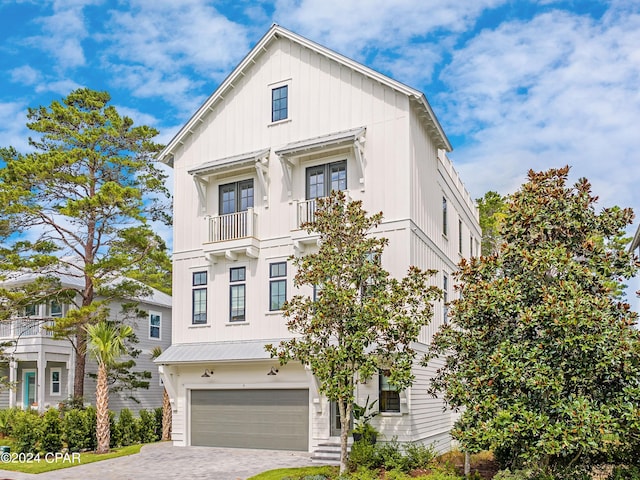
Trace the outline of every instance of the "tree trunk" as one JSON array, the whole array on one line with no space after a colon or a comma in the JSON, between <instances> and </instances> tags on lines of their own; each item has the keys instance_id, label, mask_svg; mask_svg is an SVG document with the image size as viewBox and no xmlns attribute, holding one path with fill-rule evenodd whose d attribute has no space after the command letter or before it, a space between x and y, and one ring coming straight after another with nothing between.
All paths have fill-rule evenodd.
<instances>
[{"instance_id":1,"label":"tree trunk","mask_svg":"<svg viewBox=\"0 0 640 480\"><path fill-rule=\"evenodd\" d=\"M172 413L170 401L168 393L166 389L163 389L162 419L162 440L171 440L172 420Z\"/></svg>"},{"instance_id":2,"label":"tree trunk","mask_svg":"<svg viewBox=\"0 0 640 480\"><path fill-rule=\"evenodd\" d=\"M74 388L73 395L74 399L82 399L84 396L84 382L86 359L87 333L82 327L78 327L76 334L76 348L74 382Z\"/></svg>"},{"instance_id":3,"label":"tree trunk","mask_svg":"<svg viewBox=\"0 0 640 480\"><path fill-rule=\"evenodd\" d=\"M340 470L340 474L346 473L347 471L348 451L347 453L349 431L352 406L342 399L338 399L337 403L339 408L341 424L341 433L340 437L341 443Z\"/></svg>"},{"instance_id":4,"label":"tree trunk","mask_svg":"<svg viewBox=\"0 0 640 480\"><path fill-rule=\"evenodd\" d=\"M109 399L107 377L107 370L105 364L99 364L96 391L96 425L97 447L96 453L100 454L109 452L110 436L109 409L108 404Z\"/></svg>"}]
</instances>

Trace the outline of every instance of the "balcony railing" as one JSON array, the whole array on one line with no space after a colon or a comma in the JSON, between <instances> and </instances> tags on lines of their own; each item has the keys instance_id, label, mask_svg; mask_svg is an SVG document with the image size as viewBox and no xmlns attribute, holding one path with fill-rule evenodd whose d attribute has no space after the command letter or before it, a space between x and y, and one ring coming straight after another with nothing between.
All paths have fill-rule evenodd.
<instances>
[{"instance_id":1,"label":"balcony railing","mask_svg":"<svg viewBox=\"0 0 640 480\"><path fill-rule=\"evenodd\" d=\"M222 215L209 217L209 242L220 242L256 236L257 215L252 207L245 211Z\"/></svg>"},{"instance_id":2,"label":"balcony railing","mask_svg":"<svg viewBox=\"0 0 640 480\"><path fill-rule=\"evenodd\" d=\"M316 204L316 199L298 201L297 218L297 228L300 228L302 224L307 222L311 222L315 220Z\"/></svg>"},{"instance_id":3,"label":"balcony railing","mask_svg":"<svg viewBox=\"0 0 640 480\"><path fill-rule=\"evenodd\" d=\"M46 327L54 326L54 321L49 319L37 318L21 318L12 320L0 322L0 338L18 338L39 336L52 337L53 333L45 328Z\"/></svg>"}]
</instances>

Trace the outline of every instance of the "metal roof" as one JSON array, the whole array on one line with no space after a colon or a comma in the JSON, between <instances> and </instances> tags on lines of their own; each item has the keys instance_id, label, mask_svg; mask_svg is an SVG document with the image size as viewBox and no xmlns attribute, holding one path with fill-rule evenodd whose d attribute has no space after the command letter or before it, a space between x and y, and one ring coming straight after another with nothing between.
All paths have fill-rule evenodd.
<instances>
[{"instance_id":1,"label":"metal roof","mask_svg":"<svg viewBox=\"0 0 640 480\"><path fill-rule=\"evenodd\" d=\"M182 364L189 363L237 361L248 360L266 360L271 358L270 354L266 352L265 345L269 344L278 345L281 339L274 339L272 340L234 341L222 342L198 343L173 344L160 355L155 361L155 363L162 364Z\"/></svg>"},{"instance_id":2,"label":"metal roof","mask_svg":"<svg viewBox=\"0 0 640 480\"><path fill-rule=\"evenodd\" d=\"M189 170L188 173L192 175L206 175L215 173L222 170L226 170L253 165L256 161L265 157L269 154L270 150L269 148L252 152L228 157L208 162L196 168Z\"/></svg>"},{"instance_id":3,"label":"metal roof","mask_svg":"<svg viewBox=\"0 0 640 480\"><path fill-rule=\"evenodd\" d=\"M352 142L365 132L366 128L364 127L360 127L358 128L321 136L289 144L280 149L275 150L275 154L286 156L292 155L294 156L306 152L318 149L322 149L330 146L334 146L348 142Z\"/></svg>"}]
</instances>

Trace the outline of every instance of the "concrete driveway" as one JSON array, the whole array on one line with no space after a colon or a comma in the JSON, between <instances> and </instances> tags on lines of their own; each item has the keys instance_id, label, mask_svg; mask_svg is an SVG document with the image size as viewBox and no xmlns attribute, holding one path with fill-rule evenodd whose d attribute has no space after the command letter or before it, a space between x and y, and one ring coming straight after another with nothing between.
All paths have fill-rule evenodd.
<instances>
[{"instance_id":1,"label":"concrete driveway","mask_svg":"<svg viewBox=\"0 0 640 480\"><path fill-rule=\"evenodd\" d=\"M264 471L279 468L306 466L312 465L309 453L265 450L233 449L206 447L174 447L170 441L144 446L139 454L127 456L36 475L0 470L0 480L129 480L152 479L156 480L173 479L187 480L196 479L221 480L243 480Z\"/></svg>"}]
</instances>

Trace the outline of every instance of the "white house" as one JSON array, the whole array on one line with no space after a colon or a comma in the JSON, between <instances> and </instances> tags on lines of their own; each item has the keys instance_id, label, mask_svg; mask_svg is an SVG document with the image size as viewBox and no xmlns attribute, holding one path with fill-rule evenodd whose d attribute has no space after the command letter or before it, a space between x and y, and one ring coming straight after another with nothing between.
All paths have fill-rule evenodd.
<instances>
[{"instance_id":1,"label":"white house","mask_svg":"<svg viewBox=\"0 0 640 480\"><path fill-rule=\"evenodd\" d=\"M0 408L12 407L33 408L42 411L50 407L54 407L72 397L75 372L75 351L67 339L55 339L48 328L75 306L54 301L43 303L35 303L26 308L20 315L0 323L0 341L3 345L4 364L0 364L0 376L5 377L11 387L0 390ZM139 300L138 308L144 312L144 316L133 318L121 318L121 302L110 302L110 318L117 318L133 327L138 341L134 348L141 351L136 360L135 371L147 371L151 373L148 389L141 389L111 393L109 403L110 409L117 412L124 408L128 408L136 412L142 409L156 408L162 405L163 387L157 368L150 353L158 345L164 352L171 343L171 296L151 288L152 294ZM95 404L95 381L89 374L96 374L98 369L95 361L88 357L85 371L84 402ZM26 273L1 283L2 287L9 288L34 281L37 275ZM76 275L61 275L59 279L63 288L82 289L84 282Z\"/></svg>"},{"instance_id":2,"label":"white house","mask_svg":"<svg viewBox=\"0 0 640 480\"><path fill-rule=\"evenodd\" d=\"M351 199L362 199L366 211L385 213L379 233L391 240L382 258L383 266L394 275L403 276L410 265L439 270L436 281L451 299L454 294L452 274L461 258L477 255L481 235L476 207L445 153L452 149L424 94L281 27L274 25L162 151L159 159L174 167L174 212L173 345L157 360L173 405L173 440L176 445L193 445L287 449L317 452L323 444L338 440L339 422L333 405L320 395L312 372L296 363L281 367L264 351L264 345L291 337L279 307L293 292L291 255L303 255L317 247L316 239L298 227L314 212L316 198L325 196L333 189L345 190ZM373 420L386 439L422 441L449 448L452 414L443 413L442 402L426 395L426 386L437 365L427 369L415 366L416 384L406 391L396 392L387 383L383 373L359 388L358 399L379 399L381 414ZM445 320L446 310L441 302L431 325L422 332L417 350L424 352L436 328Z\"/></svg>"}]
</instances>

